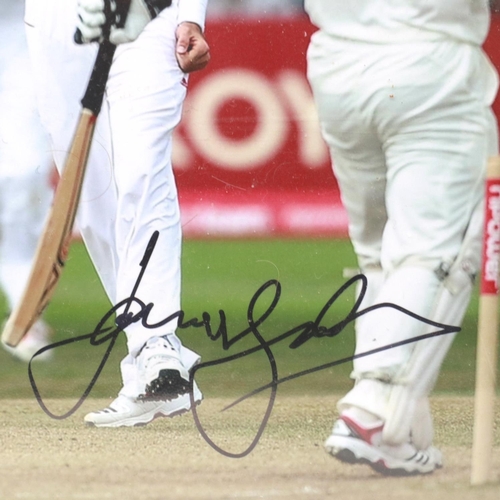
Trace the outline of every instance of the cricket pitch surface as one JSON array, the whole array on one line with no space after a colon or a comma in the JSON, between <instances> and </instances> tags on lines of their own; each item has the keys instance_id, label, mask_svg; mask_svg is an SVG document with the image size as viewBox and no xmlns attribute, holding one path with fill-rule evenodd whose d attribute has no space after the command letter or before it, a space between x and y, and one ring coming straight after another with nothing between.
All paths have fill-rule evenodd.
<instances>
[{"instance_id":1,"label":"cricket pitch surface","mask_svg":"<svg viewBox=\"0 0 500 500\"><path fill-rule=\"evenodd\" d=\"M279 392L260 439L252 451L247 452L263 424L270 398L254 397L226 411L220 411L235 398L207 397L198 408L199 426L190 412L172 419L158 419L144 427L109 429L84 427L83 420L84 413L105 407L111 400L89 399L69 418L58 420L47 416L34 399L0 400L0 499L85 499L89 500L206 499L291 499L389 500L393 499L458 500L498 500L500 496L500 400L497 400L493 481L486 486L470 487L470 480L473 414L472 397L431 396L435 427L435 445L443 451L444 467L431 475L405 478L389 478L378 475L367 466L342 464L328 455L322 447L336 416L335 404L339 396L281 396ZM44 401L52 413L62 415L76 402L64 399ZM242 455L238 459L227 455Z\"/></svg>"}]
</instances>

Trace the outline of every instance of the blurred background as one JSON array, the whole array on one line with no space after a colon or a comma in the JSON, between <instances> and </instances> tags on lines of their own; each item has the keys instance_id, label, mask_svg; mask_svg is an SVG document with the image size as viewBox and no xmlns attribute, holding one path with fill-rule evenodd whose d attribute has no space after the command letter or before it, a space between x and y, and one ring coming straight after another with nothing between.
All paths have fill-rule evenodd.
<instances>
[{"instance_id":1,"label":"blurred background","mask_svg":"<svg viewBox=\"0 0 500 500\"><path fill-rule=\"evenodd\" d=\"M305 56L309 39L314 31L299 0L210 0L206 30L212 56L208 70L191 75L183 120L175 135L174 164L179 191L184 234L182 307L188 319L210 313L213 330L218 329L220 309L227 315L228 338L234 338L247 327L247 308L256 291L270 279L281 283L281 296L276 308L258 331L269 340L308 321L314 321L330 297L344 284L357 266L347 235L346 218L331 169L328 151L321 137L316 112L306 77ZM90 333L110 307L81 242L74 241L63 278L45 316L56 332L55 341ZM51 363L33 363L33 374L43 397L66 397L70 406L80 397L102 359L108 345L95 347L84 341L56 349ZM351 323L335 338L312 339L296 350L289 347L296 334L272 347L281 378L353 355L354 329ZM238 396L272 380L269 363L262 352L211 368L202 369L196 377L206 396L221 394ZM473 393L477 314L477 292L463 326L449 354L437 386L437 392ZM344 391L351 386L349 361L280 385L278 393L321 394ZM249 349L258 343L251 334L224 351L221 340L211 341L202 329L188 328L178 332L184 343L202 354L204 361L216 360ZM26 366L2 351L0 355L0 397L32 397ZM118 364L125 352L124 340L120 338L90 396L114 397L120 386ZM345 318L355 302L352 287L339 296L321 323L329 327ZM500 19L494 14L492 34L485 45L496 65L500 62ZM276 288L268 288L255 305L255 318L267 310L273 299Z\"/></svg>"}]
</instances>

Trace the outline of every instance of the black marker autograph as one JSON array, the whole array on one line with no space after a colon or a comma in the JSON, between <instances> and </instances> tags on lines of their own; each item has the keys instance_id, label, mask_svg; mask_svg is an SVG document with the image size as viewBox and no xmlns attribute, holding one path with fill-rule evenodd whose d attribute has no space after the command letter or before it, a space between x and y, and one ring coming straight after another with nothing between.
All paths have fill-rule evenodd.
<instances>
[{"instance_id":1,"label":"black marker autograph","mask_svg":"<svg viewBox=\"0 0 500 500\"><path fill-rule=\"evenodd\" d=\"M307 321L269 340L265 340L258 329L273 312L279 302L281 295L281 284L276 280L269 280L257 290L250 301L247 311L248 328L230 338L227 329L226 316L223 310L219 310L219 325L215 333L212 327L212 321L209 313L203 312L201 320L194 318L185 321L185 313L181 310L156 323L148 323L149 314L154 307L154 303L144 304L136 295L159 236L156 230L149 241L140 265L141 269L130 296L113 306L102 318L92 333L60 341L44 347L34 355L28 366L28 375L36 400L44 412L53 419L65 419L72 415L85 401L98 379L111 353L119 334L132 324L140 321L143 327L150 329L156 329L176 319L178 329L185 329L189 327L203 328L207 337L213 341L221 340L223 350L227 350L247 336L252 335L258 341L256 346L220 359L200 363L192 368L190 375L190 397L192 414L198 430L207 443L218 452L228 457L240 458L249 454L259 442L271 415L279 385L309 374L323 370L383 351L429 338L461 331L459 327L449 326L426 319L395 304L383 303L358 310L367 290L367 278L360 274L350 279L337 290L326 303L314 321ZM248 447L240 453L231 453L218 446L208 435L200 422L192 388L196 372L200 369L224 364L250 355L263 350L270 365L272 378L270 382L241 397L228 406L223 411L265 390L270 389L269 401L262 421L254 438ZM437 329L433 332L346 357L280 378L278 374L278 368L271 346L296 335L289 345L290 349L297 349L313 338L335 337L341 333L347 325L366 314L379 308L392 308ZM91 345L97 346L109 341L109 344L99 365L89 384L76 404L68 411L61 415L54 414L46 406L40 394L32 372L31 363L34 358L47 350L89 339ZM342 294L359 281L361 282L361 290L352 308L345 318L328 327L320 324L332 305L340 298ZM254 310L261 296L270 288L274 288L274 296L264 313L258 318L254 319ZM109 320L115 318L115 328L105 326ZM134 303L140 307L137 313L129 312Z\"/></svg>"}]
</instances>

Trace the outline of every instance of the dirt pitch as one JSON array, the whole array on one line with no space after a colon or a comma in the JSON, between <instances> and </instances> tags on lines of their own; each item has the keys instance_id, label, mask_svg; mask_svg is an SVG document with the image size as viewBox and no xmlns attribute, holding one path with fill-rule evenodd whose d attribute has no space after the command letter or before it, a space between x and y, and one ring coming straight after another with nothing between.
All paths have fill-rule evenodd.
<instances>
[{"instance_id":1,"label":"dirt pitch","mask_svg":"<svg viewBox=\"0 0 500 500\"><path fill-rule=\"evenodd\" d=\"M365 500L392 499L460 500L465 499L498 500L500 496L500 410L497 414L494 483L483 487L469 487L471 438L473 415L473 399L464 397L432 397L436 428L436 445L440 446L445 456L445 468L429 476L405 478L383 478L364 466L348 466L337 462L323 451L322 444L331 427L336 398L279 396L260 442L252 452L243 458L229 458L217 452L201 437L191 414L171 419L160 419L145 427L126 429L105 429L87 428L82 425L82 417L86 411L104 406L109 401L90 399L70 419L54 420L45 415L34 400L2 400L0 410L1 457L0 462L0 499L7 499L234 499L318 499L329 498ZM200 421L210 438L225 451L240 453L248 447L256 433L268 402L264 398L255 399L222 413L218 411L233 400L208 397L199 408ZM67 399L46 401L51 411L61 414L73 403Z\"/></svg>"}]
</instances>

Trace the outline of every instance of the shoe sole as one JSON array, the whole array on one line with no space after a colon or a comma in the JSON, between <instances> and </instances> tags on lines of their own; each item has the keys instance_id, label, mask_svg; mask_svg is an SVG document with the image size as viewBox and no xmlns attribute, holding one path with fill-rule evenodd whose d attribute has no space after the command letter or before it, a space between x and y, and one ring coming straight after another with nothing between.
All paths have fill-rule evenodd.
<instances>
[{"instance_id":1,"label":"shoe sole","mask_svg":"<svg viewBox=\"0 0 500 500\"><path fill-rule=\"evenodd\" d=\"M191 410L191 407L188 408L184 407L172 412L167 414L161 412L157 412L152 415L151 418L147 417L147 419L143 420L135 421L132 419L127 420L127 419L115 422L102 424L98 424L93 422L85 422L86 427L105 428L132 427L142 427L147 425L153 421L159 418L172 418L183 415ZM200 399L194 402L197 407L202 403L202 399Z\"/></svg>"},{"instance_id":2,"label":"shoe sole","mask_svg":"<svg viewBox=\"0 0 500 500\"><path fill-rule=\"evenodd\" d=\"M361 454L361 450L357 455L354 451L344 446L326 445L325 446L326 451L335 458L344 463L353 464L361 464L370 466L374 470L379 473L386 476L394 476L399 477L408 476L427 475L442 467L442 465L438 464L433 468L429 470L415 469L410 470L402 466L389 467L387 463L383 458L379 458L378 460L367 458ZM362 447L362 443L357 443L358 447Z\"/></svg>"},{"instance_id":3,"label":"shoe sole","mask_svg":"<svg viewBox=\"0 0 500 500\"><path fill-rule=\"evenodd\" d=\"M161 369L157 378L153 380L150 384L146 385L145 392L144 394L139 396L138 399L144 401L170 401L175 399L182 395L189 393L190 389L189 381L182 377L178 370L174 369Z\"/></svg>"}]
</instances>

